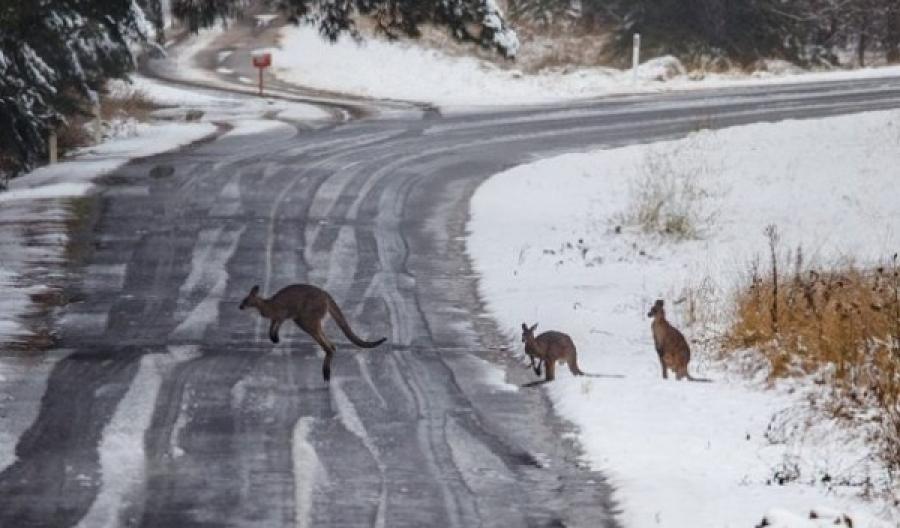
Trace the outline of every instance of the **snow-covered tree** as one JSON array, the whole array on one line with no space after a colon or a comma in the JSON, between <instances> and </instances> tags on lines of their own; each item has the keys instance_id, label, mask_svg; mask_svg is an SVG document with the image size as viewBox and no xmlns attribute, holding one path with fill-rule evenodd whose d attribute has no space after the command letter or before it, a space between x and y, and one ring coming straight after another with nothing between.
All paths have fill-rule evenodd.
<instances>
[{"instance_id":1,"label":"snow-covered tree","mask_svg":"<svg viewBox=\"0 0 900 528\"><path fill-rule=\"evenodd\" d=\"M641 33L646 47L654 54L673 54L689 59L705 55L719 55L742 61L749 61L762 57L796 58L802 51L802 12L797 8L804 2L785 2L781 0L583 0L594 11L605 11L618 28L620 45L623 51L630 47L632 33Z\"/></svg>"},{"instance_id":2,"label":"snow-covered tree","mask_svg":"<svg viewBox=\"0 0 900 528\"><path fill-rule=\"evenodd\" d=\"M622 56L627 56L632 34L639 31L650 53L659 54L670 53L689 60L701 56L722 56L745 63L761 58L783 58L804 63L835 62L839 51L855 50L858 64L864 64L868 52L882 53L890 60L900 60L900 2L894 0L583 0L583 12L588 13L605 13L608 21L616 28ZM526 0L548 2L552 0Z\"/></svg>"},{"instance_id":3,"label":"snow-covered tree","mask_svg":"<svg viewBox=\"0 0 900 528\"><path fill-rule=\"evenodd\" d=\"M509 3L511 19L517 23L522 22L540 27L550 27L561 23L576 22L584 17L584 13L581 0L513 0Z\"/></svg>"},{"instance_id":4,"label":"snow-covered tree","mask_svg":"<svg viewBox=\"0 0 900 528\"><path fill-rule=\"evenodd\" d=\"M374 20L380 30L390 37L396 37L402 35L414 37L419 35L419 28L424 24L434 24L447 27L453 36L461 40L476 42L486 46L493 46L507 56L514 56L518 48L518 41L494 0L272 0L271 3L287 14L292 22L314 24L323 36L333 40L344 34L357 35L354 19L359 16L368 17ZM193 30L210 26L221 20L228 20L239 15L247 6L246 0L173 0L173 13Z\"/></svg>"},{"instance_id":5,"label":"snow-covered tree","mask_svg":"<svg viewBox=\"0 0 900 528\"><path fill-rule=\"evenodd\" d=\"M128 43L145 38L146 21L139 6L132 0L0 0L0 185L19 172L32 166L46 155L46 142L49 130L73 113L83 111L87 103L94 101L98 90L108 78L122 76L135 65Z\"/></svg>"}]
</instances>

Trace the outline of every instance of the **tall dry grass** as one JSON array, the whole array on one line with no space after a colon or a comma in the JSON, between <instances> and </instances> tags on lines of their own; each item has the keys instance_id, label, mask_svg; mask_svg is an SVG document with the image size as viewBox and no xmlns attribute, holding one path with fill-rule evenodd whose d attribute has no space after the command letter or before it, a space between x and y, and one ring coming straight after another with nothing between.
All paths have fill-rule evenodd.
<instances>
[{"instance_id":1,"label":"tall dry grass","mask_svg":"<svg viewBox=\"0 0 900 528\"><path fill-rule=\"evenodd\" d=\"M151 100L144 92L138 89L130 89L103 94L100 98L100 118L102 122L102 137L117 137L133 135L130 130L139 122L145 122L150 120L154 111L159 109L160 105ZM61 156L66 156L73 150L94 144L94 133L92 129L95 125L91 106L84 100L82 106L67 117L65 122L57 129L58 141Z\"/></svg>"},{"instance_id":2,"label":"tall dry grass","mask_svg":"<svg viewBox=\"0 0 900 528\"><path fill-rule=\"evenodd\" d=\"M890 470L900 471L900 264L897 253L875 266L861 266L848 262L825 269L806 265L801 247L786 255L779 252L777 231L771 226L767 231L770 243L768 261L764 270L759 262L752 265L747 283L736 294L734 320L724 339L725 352L755 348L768 360L771 378L815 374L828 391L827 409L833 416L850 420L862 419L875 421L880 431L878 440Z\"/></svg>"},{"instance_id":3,"label":"tall dry grass","mask_svg":"<svg viewBox=\"0 0 900 528\"><path fill-rule=\"evenodd\" d=\"M118 118L127 117L135 119L142 122L150 120L152 113L162 107L154 101L143 91L137 88L133 88L127 91L121 91L114 93L109 93L101 97L101 119L108 121Z\"/></svg>"}]
</instances>

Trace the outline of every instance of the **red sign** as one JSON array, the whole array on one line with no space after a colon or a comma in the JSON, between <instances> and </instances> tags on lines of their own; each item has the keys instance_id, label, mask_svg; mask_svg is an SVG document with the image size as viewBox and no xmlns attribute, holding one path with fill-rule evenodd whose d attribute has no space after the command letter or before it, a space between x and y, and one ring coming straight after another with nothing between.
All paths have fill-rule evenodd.
<instances>
[{"instance_id":1,"label":"red sign","mask_svg":"<svg viewBox=\"0 0 900 528\"><path fill-rule=\"evenodd\" d=\"M271 53L261 53L259 54L254 54L252 58L253 66L259 68L265 68L270 67L272 62Z\"/></svg>"}]
</instances>

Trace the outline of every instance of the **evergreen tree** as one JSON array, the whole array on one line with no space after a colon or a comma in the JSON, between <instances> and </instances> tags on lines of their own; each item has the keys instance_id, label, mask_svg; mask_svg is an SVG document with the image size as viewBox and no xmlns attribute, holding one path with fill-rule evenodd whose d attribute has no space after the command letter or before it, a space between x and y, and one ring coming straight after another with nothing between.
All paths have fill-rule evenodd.
<instances>
[{"instance_id":1,"label":"evergreen tree","mask_svg":"<svg viewBox=\"0 0 900 528\"><path fill-rule=\"evenodd\" d=\"M342 34L358 35L353 19L358 16L368 17L376 21L378 28L389 37L407 36L418 37L421 24L430 23L447 27L455 38L494 47L507 56L514 56L518 48L518 41L506 22L494 0L273 0L269 2L285 13L292 22L315 25L324 37L335 40ZM246 6L245 0L173 0L173 13L192 30L210 26L219 21L228 20L238 16Z\"/></svg>"},{"instance_id":2,"label":"evergreen tree","mask_svg":"<svg viewBox=\"0 0 900 528\"><path fill-rule=\"evenodd\" d=\"M617 23L619 48L623 51L630 45L632 33L641 33L646 47L654 54L672 54L689 59L703 55L724 56L746 62L763 57L799 58L803 52L803 16L798 8L803 2L785 2L777 0L586 0L594 10L604 11Z\"/></svg>"},{"instance_id":3,"label":"evergreen tree","mask_svg":"<svg viewBox=\"0 0 900 528\"><path fill-rule=\"evenodd\" d=\"M562 22L575 21L583 17L581 0L515 0L510 3L510 17L516 22L524 22L543 27L549 27Z\"/></svg>"},{"instance_id":4,"label":"evergreen tree","mask_svg":"<svg viewBox=\"0 0 900 528\"><path fill-rule=\"evenodd\" d=\"M144 38L145 19L139 6L132 0L0 0L0 185L22 170L29 168L46 155L46 138L51 127L64 120L64 116L82 110L85 101L95 101L97 91L107 78L122 76L135 66L128 43Z\"/></svg>"}]
</instances>

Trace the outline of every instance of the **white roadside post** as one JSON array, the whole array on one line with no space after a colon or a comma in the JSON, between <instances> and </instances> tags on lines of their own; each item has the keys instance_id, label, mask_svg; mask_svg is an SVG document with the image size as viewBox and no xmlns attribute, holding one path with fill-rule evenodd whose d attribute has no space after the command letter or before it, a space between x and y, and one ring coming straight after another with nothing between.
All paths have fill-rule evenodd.
<instances>
[{"instance_id":1,"label":"white roadside post","mask_svg":"<svg viewBox=\"0 0 900 528\"><path fill-rule=\"evenodd\" d=\"M638 68L640 61L640 42L641 38L639 33L635 33L633 36L633 57L632 78L633 84L637 85L638 81Z\"/></svg>"},{"instance_id":2,"label":"white roadside post","mask_svg":"<svg viewBox=\"0 0 900 528\"><path fill-rule=\"evenodd\" d=\"M53 164L57 163L58 159L58 146L57 135L55 130L50 130L48 138L48 158L49 164Z\"/></svg>"}]
</instances>

